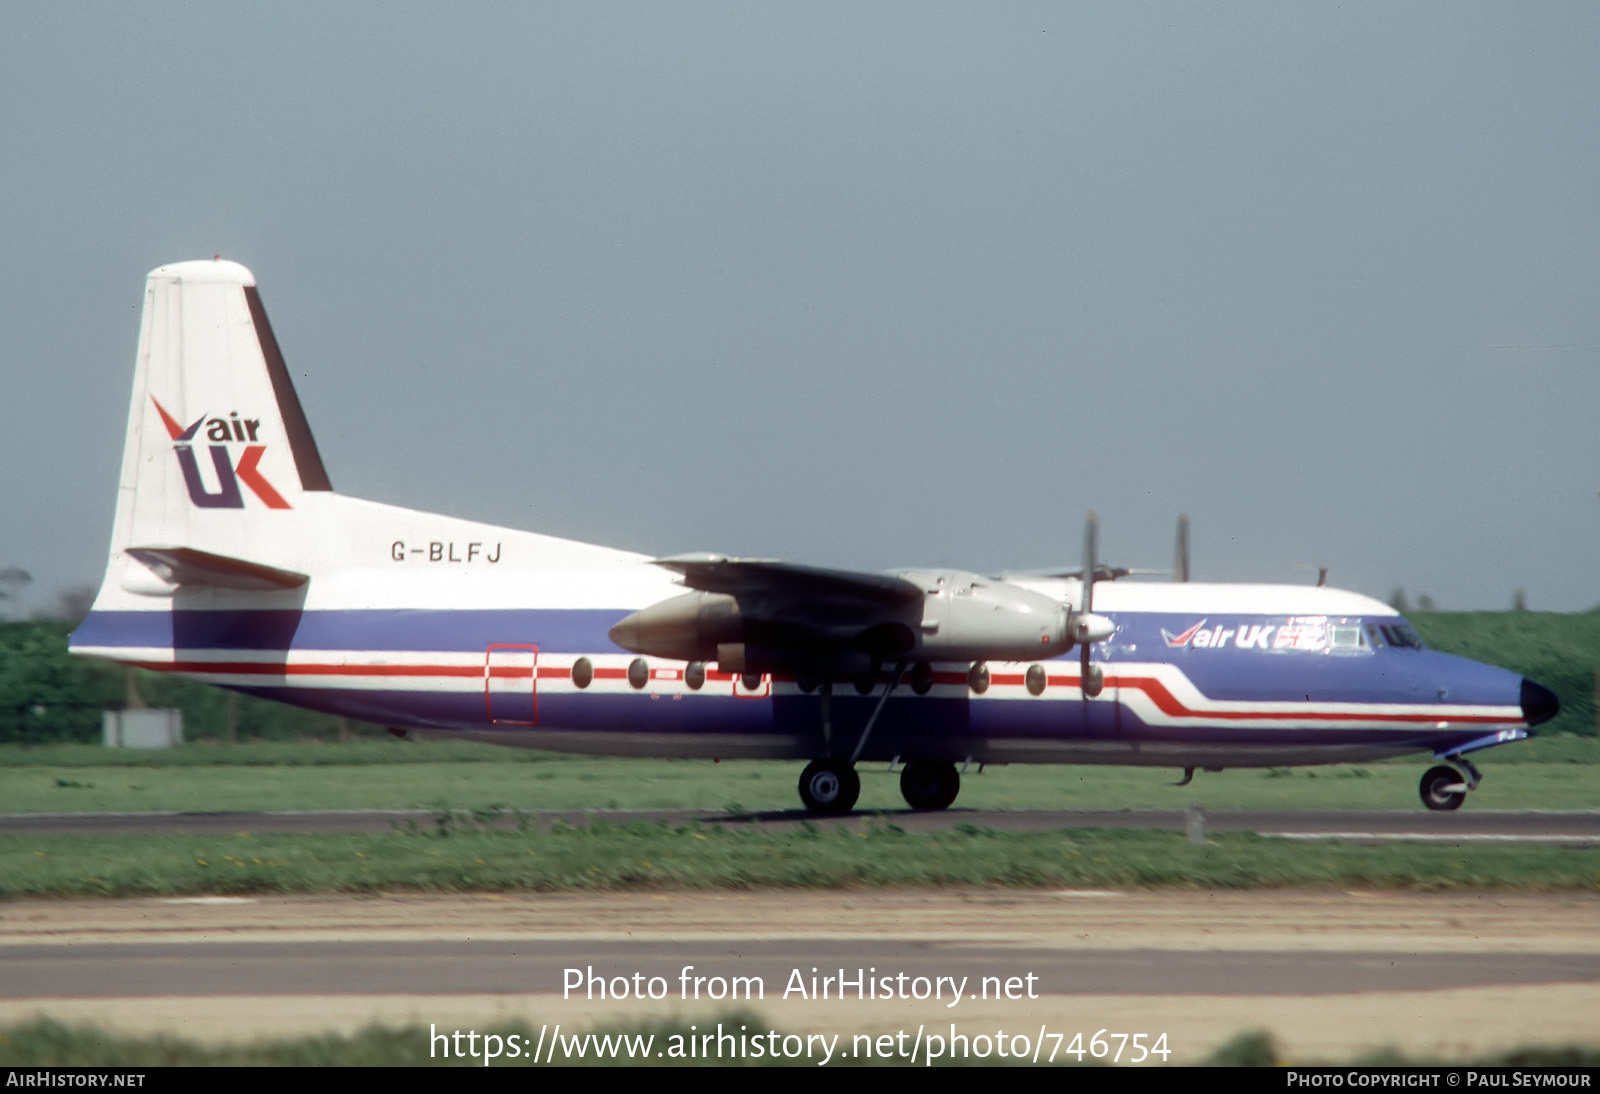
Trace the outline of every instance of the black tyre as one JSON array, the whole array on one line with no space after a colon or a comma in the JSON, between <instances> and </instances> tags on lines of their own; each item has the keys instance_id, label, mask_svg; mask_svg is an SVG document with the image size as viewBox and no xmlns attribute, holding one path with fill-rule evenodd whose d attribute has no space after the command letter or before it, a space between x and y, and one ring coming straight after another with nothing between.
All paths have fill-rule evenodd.
<instances>
[{"instance_id":1,"label":"black tyre","mask_svg":"<svg viewBox=\"0 0 1600 1094\"><path fill-rule=\"evenodd\" d=\"M901 789L904 798L914 810L940 810L948 808L957 798L960 787L960 776L953 764L927 761L911 761L902 768Z\"/></svg>"},{"instance_id":2,"label":"black tyre","mask_svg":"<svg viewBox=\"0 0 1600 1094\"><path fill-rule=\"evenodd\" d=\"M1419 788L1422 801L1430 811L1451 811L1459 808L1466 798L1465 777L1452 767L1440 765L1429 769L1422 777Z\"/></svg>"},{"instance_id":3,"label":"black tyre","mask_svg":"<svg viewBox=\"0 0 1600 1094\"><path fill-rule=\"evenodd\" d=\"M851 811L859 797L860 789L859 775L852 766L841 760L817 760L808 765L802 772L799 782L799 794L807 809L814 814L832 816L845 814Z\"/></svg>"}]
</instances>

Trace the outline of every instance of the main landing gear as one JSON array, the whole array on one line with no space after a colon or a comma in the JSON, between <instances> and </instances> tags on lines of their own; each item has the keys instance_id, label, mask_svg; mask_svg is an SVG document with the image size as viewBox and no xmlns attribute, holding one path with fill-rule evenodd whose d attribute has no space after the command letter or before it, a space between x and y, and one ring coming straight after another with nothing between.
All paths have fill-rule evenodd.
<instances>
[{"instance_id":1,"label":"main landing gear","mask_svg":"<svg viewBox=\"0 0 1600 1094\"><path fill-rule=\"evenodd\" d=\"M957 798L960 787L960 776L954 764L928 761L912 761L905 764L902 770L900 784L902 793L907 803L915 810L940 810L948 808Z\"/></svg>"},{"instance_id":2,"label":"main landing gear","mask_svg":"<svg viewBox=\"0 0 1600 1094\"><path fill-rule=\"evenodd\" d=\"M1459 756L1451 756L1450 761L1461 769L1441 764L1430 768L1422 777L1419 788L1422 803L1431 811L1452 811L1458 809L1465 800L1467 793L1477 788L1483 776L1470 762Z\"/></svg>"},{"instance_id":3,"label":"main landing gear","mask_svg":"<svg viewBox=\"0 0 1600 1094\"><path fill-rule=\"evenodd\" d=\"M823 758L812 762L802 772L799 782L799 794L808 811L816 815L833 816L847 814L854 806L860 794L860 778L853 765L847 761Z\"/></svg>"},{"instance_id":4,"label":"main landing gear","mask_svg":"<svg viewBox=\"0 0 1600 1094\"><path fill-rule=\"evenodd\" d=\"M847 815L854 807L860 794L860 777L853 765L843 760L823 758L808 764L799 778L799 794L808 811L821 816ZM960 788L960 777L955 764L932 761L910 761L903 766L900 783L902 795L911 808L917 810L940 810L948 808L957 798Z\"/></svg>"},{"instance_id":5,"label":"main landing gear","mask_svg":"<svg viewBox=\"0 0 1600 1094\"><path fill-rule=\"evenodd\" d=\"M808 811L816 815L837 816L851 812L859 797L860 781L855 765L879 716L906 668L904 663L897 665L847 760L829 753L807 765L801 774L798 787L800 797ZM955 765L947 762L915 760L904 764L901 776L901 792L909 805L916 810L936 810L948 808L959 794L960 777ZM831 753L833 745L831 710L831 683L825 676L820 682L821 719L824 748ZM871 686L862 693L870 694Z\"/></svg>"}]
</instances>

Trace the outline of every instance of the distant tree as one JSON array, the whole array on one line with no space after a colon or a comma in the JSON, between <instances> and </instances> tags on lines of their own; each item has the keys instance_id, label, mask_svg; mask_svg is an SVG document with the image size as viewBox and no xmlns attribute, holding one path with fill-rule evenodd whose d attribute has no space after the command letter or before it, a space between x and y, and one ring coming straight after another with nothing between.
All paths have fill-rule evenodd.
<instances>
[{"instance_id":1,"label":"distant tree","mask_svg":"<svg viewBox=\"0 0 1600 1094\"><path fill-rule=\"evenodd\" d=\"M1435 610L1435 604L1431 596L1425 594L1421 594L1418 600L1418 609L1423 612L1431 612Z\"/></svg>"},{"instance_id":2,"label":"distant tree","mask_svg":"<svg viewBox=\"0 0 1600 1094\"><path fill-rule=\"evenodd\" d=\"M1525 589L1519 588L1514 591L1512 602L1512 610L1519 612L1526 612L1528 609Z\"/></svg>"},{"instance_id":3,"label":"distant tree","mask_svg":"<svg viewBox=\"0 0 1600 1094\"><path fill-rule=\"evenodd\" d=\"M80 622L88 613L98 592L93 586L75 586L62 591L58 594L54 614L55 618L74 624Z\"/></svg>"},{"instance_id":4,"label":"distant tree","mask_svg":"<svg viewBox=\"0 0 1600 1094\"><path fill-rule=\"evenodd\" d=\"M1397 586L1392 593L1389 602L1390 606L1394 608L1397 612L1404 614L1409 610L1409 604L1404 588Z\"/></svg>"},{"instance_id":5,"label":"distant tree","mask_svg":"<svg viewBox=\"0 0 1600 1094\"><path fill-rule=\"evenodd\" d=\"M0 569L0 601L5 602L13 618L21 618L21 589L33 580L31 574L25 570L15 567Z\"/></svg>"}]
</instances>

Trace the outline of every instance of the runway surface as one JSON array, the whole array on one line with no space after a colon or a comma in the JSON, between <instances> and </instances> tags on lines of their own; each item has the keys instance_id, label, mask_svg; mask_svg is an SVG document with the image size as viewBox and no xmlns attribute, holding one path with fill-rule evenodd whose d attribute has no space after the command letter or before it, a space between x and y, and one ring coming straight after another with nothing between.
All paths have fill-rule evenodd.
<instances>
[{"instance_id":1,"label":"runway surface","mask_svg":"<svg viewBox=\"0 0 1600 1094\"><path fill-rule=\"evenodd\" d=\"M1205 810L1202 819L1207 831L1255 833L1312 839L1520 842L1600 847L1600 812L1428 812L1420 809L1402 812ZM54 814L0 814L0 832L111 834L277 832L376 832L414 823L426 827L436 820L430 811L358 811ZM1128 828L1185 831L1189 818L1185 810L950 810L939 812L891 811L853 814L824 823L857 823L875 816L910 831L938 831L965 825L1009 831L1040 831L1065 828ZM782 827L817 821L801 810L733 814L722 810L641 809L637 810L545 811L503 814L493 823L510 828L518 823L583 824L600 818L612 823L753 824Z\"/></svg>"},{"instance_id":2,"label":"runway surface","mask_svg":"<svg viewBox=\"0 0 1600 1094\"><path fill-rule=\"evenodd\" d=\"M0 1024L43 1014L122 1030L216 1040L356 1029L370 1022L480 1031L560 1022L569 1031L622 1021L719 1021L738 1007L742 1020L794 1032L842 1033L954 1028L972 1034L1002 1028L1091 1036L1097 1031L1168 1033L1175 1063L1198 1060L1223 1040L1248 1028L1270 1028L1297 1061L1342 1060L1381 1046L1457 1058L1527 1043L1592 1043L1600 993L1600 893L1442 895L1371 892L1142 892L945 889L900 891L205 898L0 903ZM636 986L656 977L660 998L616 998L617 976ZM888 997L861 998L850 983L885 980ZM727 996L736 976L761 989L735 1001ZM592 975L608 984L594 998Z\"/></svg>"}]
</instances>

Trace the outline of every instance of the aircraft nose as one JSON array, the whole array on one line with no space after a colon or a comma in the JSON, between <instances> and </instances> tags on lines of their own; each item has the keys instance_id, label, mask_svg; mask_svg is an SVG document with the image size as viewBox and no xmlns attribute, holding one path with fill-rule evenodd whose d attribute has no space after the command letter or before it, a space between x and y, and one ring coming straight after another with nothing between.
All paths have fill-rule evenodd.
<instances>
[{"instance_id":1,"label":"aircraft nose","mask_svg":"<svg viewBox=\"0 0 1600 1094\"><path fill-rule=\"evenodd\" d=\"M1559 699L1550 689L1523 677L1520 692L1520 702L1525 721L1530 727L1539 725L1554 718L1560 709Z\"/></svg>"}]
</instances>

